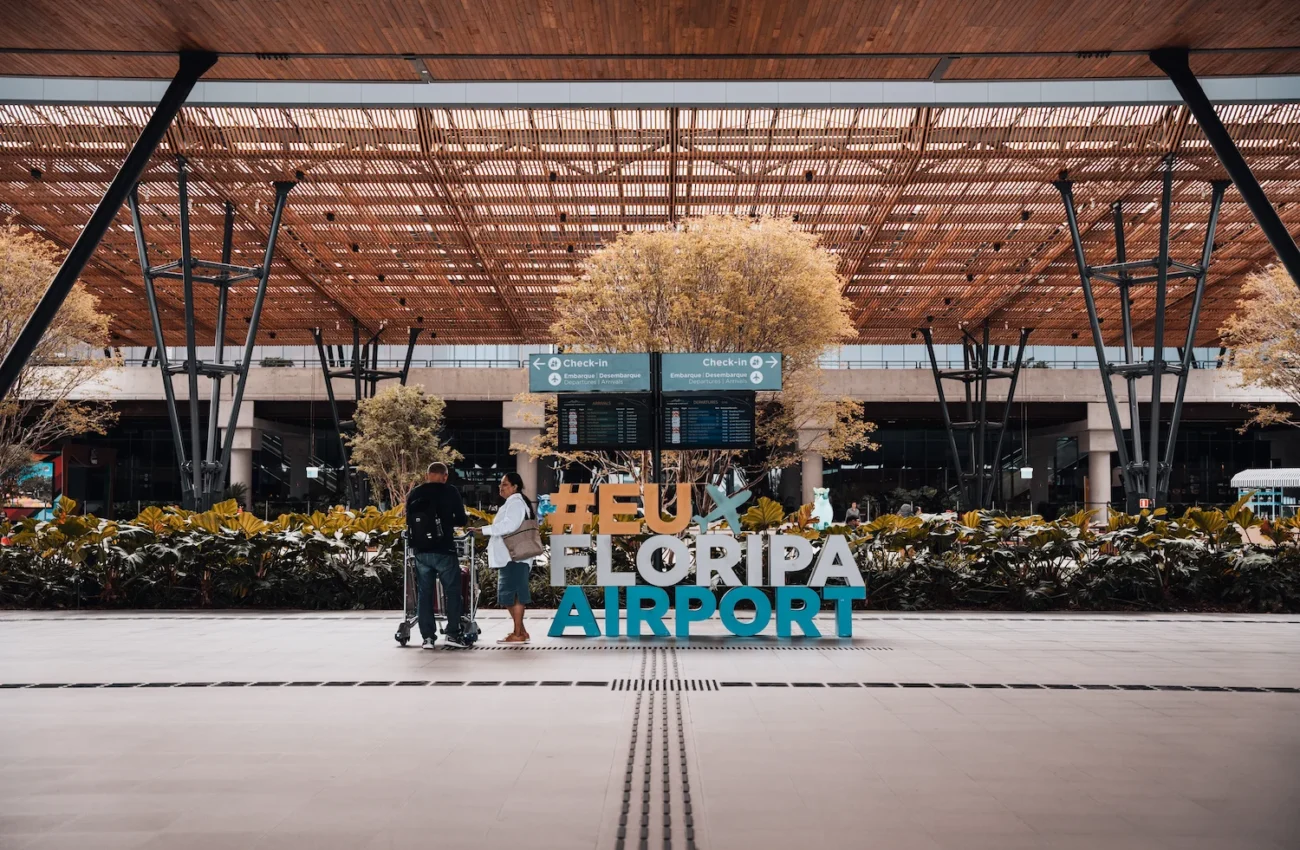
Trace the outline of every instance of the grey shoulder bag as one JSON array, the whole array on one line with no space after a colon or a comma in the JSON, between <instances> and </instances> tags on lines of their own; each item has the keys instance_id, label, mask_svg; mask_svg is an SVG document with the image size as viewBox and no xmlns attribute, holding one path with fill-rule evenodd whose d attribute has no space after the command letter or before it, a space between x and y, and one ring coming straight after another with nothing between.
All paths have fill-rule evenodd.
<instances>
[{"instance_id":1,"label":"grey shoulder bag","mask_svg":"<svg viewBox=\"0 0 1300 850\"><path fill-rule=\"evenodd\" d=\"M517 530L501 537L512 561L526 561L541 555L545 550L541 539L539 525L530 507L528 513Z\"/></svg>"}]
</instances>

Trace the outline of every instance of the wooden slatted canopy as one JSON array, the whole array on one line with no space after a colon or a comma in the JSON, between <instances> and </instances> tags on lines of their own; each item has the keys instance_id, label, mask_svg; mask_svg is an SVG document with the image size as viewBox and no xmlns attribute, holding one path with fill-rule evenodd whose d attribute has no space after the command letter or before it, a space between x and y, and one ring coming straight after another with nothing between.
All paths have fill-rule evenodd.
<instances>
[{"instance_id":1,"label":"wooden slatted canopy","mask_svg":"<svg viewBox=\"0 0 1300 850\"><path fill-rule=\"evenodd\" d=\"M181 49L206 49L226 56L208 76L217 79L419 80L418 58L433 79L930 79L1019 79L1160 76L1143 54L1160 46L1187 46L1202 52L1193 56L1193 71L1207 75L1279 74L1300 72L1300 6L1291 0L1013 0L995 3L966 0L780 0L653 2L642 0L552 0L543 4L504 0L279 0L103 0L75 4L62 0L27 0L6 4L0 38L0 74L168 78L174 71L173 53Z\"/></svg>"},{"instance_id":2,"label":"wooden slatted canopy","mask_svg":"<svg viewBox=\"0 0 1300 850\"><path fill-rule=\"evenodd\" d=\"M1208 181L1226 176L1184 106L1126 107L770 109L282 109L186 108L148 168L140 190L144 223L155 262L179 256L174 156L184 154L191 165L195 256L217 260L224 201L238 205L235 262L254 264L264 243L274 180L302 178L290 197L261 333L262 342L310 343L309 328L321 325L333 342L348 340L353 316L369 329L421 326L437 331L441 342L545 342L556 286L577 271L580 259L624 230L659 228L702 214L794 217L840 255L862 342L900 342L928 321L940 340L955 339L958 324L990 321L997 342L1010 342L1021 325L1036 328L1035 343L1088 344L1087 321L1059 196L1049 183L1065 171L1073 181L1090 262L1114 258L1109 203L1125 200L1129 258L1155 255L1160 162L1177 153L1172 233L1173 257L1196 262L1209 209ZM142 107L0 106L0 213L62 245L71 244L148 115ZM1222 107L1222 116L1285 222L1300 227L1300 104ZM1233 308L1243 274L1273 259L1271 250L1236 192L1228 190L1198 342L1212 345L1222 318ZM113 327L123 343L149 344L151 338L129 218L123 210L83 277L115 317ZM171 340L181 339L179 284L159 282ZM1190 286L1182 280L1171 285L1169 327L1174 335L1183 329ZM230 341L240 340L253 289L235 288ZM1100 308L1108 335L1120 331L1114 287L1100 286ZM1139 341L1150 338L1151 298L1139 287L1135 305ZM215 297L202 302L199 326L211 328Z\"/></svg>"}]
</instances>

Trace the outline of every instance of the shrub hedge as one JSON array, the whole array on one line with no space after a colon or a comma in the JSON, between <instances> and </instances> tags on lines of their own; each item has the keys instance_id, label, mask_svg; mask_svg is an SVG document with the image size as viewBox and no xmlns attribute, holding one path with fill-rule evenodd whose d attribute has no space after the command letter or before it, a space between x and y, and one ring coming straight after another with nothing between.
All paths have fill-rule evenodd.
<instances>
[{"instance_id":1,"label":"shrub hedge","mask_svg":"<svg viewBox=\"0 0 1300 850\"><path fill-rule=\"evenodd\" d=\"M927 517L886 515L867 525L815 530L807 507L787 517L776 503L762 498L742 519L747 530L803 535L816 545L827 534L846 534L869 589L867 607L902 610L964 608L1011 610L1221 610L1263 612L1300 612L1300 526L1294 520L1262 521L1240 503L1225 511L1192 509L1174 520L1160 511L1133 516L1114 513L1098 528L1083 513L1054 521L981 512ZM347 510L285 515L270 523L239 511L233 500L202 513L150 507L133 520L118 522L74 514L75 504L65 499L51 519L0 523L0 608L194 608L393 609L401 606L403 519L398 511ZM547 569L537 568L532 583L534 606L555 606L563 589L550 587ZM495 606L495 578L479 545L476 558L484 607ZM639 539L618 537L613 545L616 569L631 569ZM577 584L595 584L593 570L569 578ZM602 591L591 589L594 604Z\"/></svg>"}]
</instances>

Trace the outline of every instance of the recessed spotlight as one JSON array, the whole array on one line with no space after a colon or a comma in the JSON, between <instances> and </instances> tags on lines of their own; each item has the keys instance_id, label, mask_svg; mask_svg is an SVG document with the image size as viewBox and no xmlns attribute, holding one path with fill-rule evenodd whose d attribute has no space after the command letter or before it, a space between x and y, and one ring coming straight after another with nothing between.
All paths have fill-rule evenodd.
<instances>
[{"instance_id":1,"label":"recessed spotlight","mask_svg":"<svg viewBox=\"0 0 1300 850\"><path fill-rule=\"evenodd\" d=\"M35 180L41 180L43 176L43 172L38 168L34 167L30 169L30 176Z\"/></svg>"},{"instance_id":2,"label":"recessed spotlight","mask_svg":"<svg viewBox=\"0 0 1300 850\"><path fill-rule=\"evenodd\" d=\"M325 217L328 222L334 222L336 219L336 214L333 212L326 212Z\"/></svg>"}]
</instances>

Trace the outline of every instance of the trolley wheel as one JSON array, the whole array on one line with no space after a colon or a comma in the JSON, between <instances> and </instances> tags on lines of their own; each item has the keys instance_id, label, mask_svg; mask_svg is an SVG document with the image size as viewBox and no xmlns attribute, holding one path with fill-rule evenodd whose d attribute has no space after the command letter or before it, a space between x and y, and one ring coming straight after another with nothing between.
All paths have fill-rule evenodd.
<instances>
[{"instance_id":1,"label":"trolley wheel","mask_svg":"<svg viewBox=\"0 0 1300 850\"><path fill-rule=\"evenodd\" d=\"M403 622L398 626L397 631L394 636L398 644L404 647L409 643L411 630L409 623Z\"/></svg>"}]
</instances>

